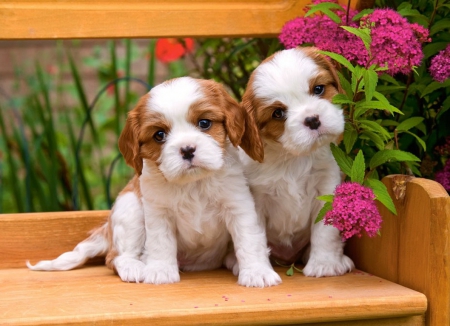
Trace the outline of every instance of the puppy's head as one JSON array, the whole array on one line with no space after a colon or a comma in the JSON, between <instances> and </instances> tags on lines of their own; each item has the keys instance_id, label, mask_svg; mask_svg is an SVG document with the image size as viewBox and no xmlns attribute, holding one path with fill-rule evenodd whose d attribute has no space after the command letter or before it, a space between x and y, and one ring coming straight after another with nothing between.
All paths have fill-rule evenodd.
<instances>
[{"instance_id":1,"label":"puppy's head","mask_svg":"<svg viewBox=\"0 0 450 326\"><path fill-rule=\"evenodd\" d=\"M244 95L242 104L253 117L260 132L261 137L266 143L275 142L281 144L283 148L294 155L306 154L335 140L344 131L344 120L342 110L331 103L332 97L341 91L339 80L338 76L332 64L314 48L296 48L278 52L267 59L256 68L251 77Z\"/></svg>"},{"instance_id":2,"label":"puppy's head","mask_svg":"<svg viewBox=\"0 0 450 326\"><path fill-rule=\"evenodd\" d=\"M119 139L119 148L127 163L135 169L137 174L141 174L144 162L156 165L169 182L183 183L198 180L223 167L225 150L229 142L235 146L240 145L243 138L250 146L242 146L249 156L261 162L263 155L263 148L256 128L246 112L225 90L221 85L213 81L195 79L188 77L184 77L168 81L153 88L149 93L142 97L138 104L129 114L123 131Z\"/></svg>"}]
</instances>

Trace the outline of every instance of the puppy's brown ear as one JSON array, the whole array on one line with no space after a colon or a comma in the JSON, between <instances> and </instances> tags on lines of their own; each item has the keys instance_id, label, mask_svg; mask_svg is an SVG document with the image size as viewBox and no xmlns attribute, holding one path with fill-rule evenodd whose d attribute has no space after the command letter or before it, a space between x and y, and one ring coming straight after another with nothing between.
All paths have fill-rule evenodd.
<instances>
[{"instance_id":1,"label":"puppy's brown ear","mask_svg":"<svg viewBox=\"0 0 450 326\"><path fill-rule=\"evenodd\" d=\"M262 162L264 157L264 152L261 139L255 123L253 117L248 114L246 110L223 89L222 92L225 104L225 126L229 139L234 146L239 146L253 159Z\"/></svg>"},{"instance_id":2,"label":"puppy's brown ear","mask_svg":"<svg viewBox=\"0 0 450 326\"><path fill-rule=\"evenodd\" d=\"M252 101L253 97L250 90L247 89L243 97L241 104L242 109L246 114L246 132L242 140L240 145L243 150L253 159L261 163L263 162L264 158L264 148L259 129L257 123L256 123L254 106L252 105Z\"/></svg>"},{"instance_id":3,"label":"puppy's brown ear","mask_svg":"<svg viewBox=\"0 0 450 326\"><path fill-rule=\"evenodd\" d=\"M311 57L317 64L330 73L334 81L334 85L339 93L345 93L341 85L338 73L337 74L339 63L331 59L320 53L318 48L312 47L299 47L298 50L303 51Z\"/></svg>"},{"instance_id":4,"label":"puppy's brown ear","mask_svg":"<svg viewBox=\"0 0 450 326\"><path fill-rule=\"evenodd\" d=\"M126 163L130 166L133 167L138 175L141 175L143 166L143 161L140 155L139 133L140 129L140 114L142 106L145 105L146 95L140 101L136 107L128 113L128 115L125 126L119 138L118 145L120 151L125 159Z\"/></svg>"}]
</instances>

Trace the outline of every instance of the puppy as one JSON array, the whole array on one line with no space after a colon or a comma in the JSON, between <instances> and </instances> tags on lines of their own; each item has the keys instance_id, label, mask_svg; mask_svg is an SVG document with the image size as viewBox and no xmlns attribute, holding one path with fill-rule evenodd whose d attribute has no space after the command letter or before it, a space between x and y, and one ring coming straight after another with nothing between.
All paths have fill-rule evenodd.
<instances>
[{"instance_id":1,"label":"puppy","mask_svg":"<svg viewBox=\"0 0 450 326\"><path fill-rule=\"evenodd\" d=\"M180 281L179 269L187 272L219 268L224 263L231 236L240 270L235 270L240 285L251 287L271 286L280 283L281 279L270 264L264 225L259 222L239 157L237 146L246 138L243 148L251 158L261 161L263 157L262 145L254 123L243 108L217 82L184 77L168 81L152 89L129 114L119 141L119 148L127 163L136 170L136 175L119 195L107 223L70 251L51 261L42 261L33 266L27 263L32 270L67 270L82 265L87 259L98 255L107 254L106 261L108 266L116 271L123 281L160 284Z\"/></svg>"},{"instance_id":2,"label":"puppy","mask_svg":"<svg viewBox=\"0 0 450 326\"><path fill-rule=\"evenodd\" d=\"M344 130L344 119L342 110L331 103L332 97L341 91L338 75L330 62L313 48L297 48L278 52L264 61L252 74L243 98L242 104L255 121L263 142L264 150L264 160L262 164L254 161L245 153L242 157L259 218L265 223L269 246L273 260L285 263L292 263L302 258L306 265L303 271L304 275L318 277L340 275L354 269L354 264L343 252L344 244L337 229L322 222L315 224L315 220L323 204L316 196L333 193L341 178L339 168L332 155L329 145L337 140ZM242 149L251 145L247 140L243 140Z\"/></svg>"}]
</instances>

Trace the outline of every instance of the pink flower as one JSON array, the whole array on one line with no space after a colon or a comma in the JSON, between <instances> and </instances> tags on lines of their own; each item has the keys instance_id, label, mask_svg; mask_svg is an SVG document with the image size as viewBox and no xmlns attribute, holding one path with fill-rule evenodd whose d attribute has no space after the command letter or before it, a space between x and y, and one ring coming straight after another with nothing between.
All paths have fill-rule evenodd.
<instances>
[{"instance_id":1,"label":"pink flower","mask_svg":"<svg viewBox=\"0 0 450 326\"><path fill-rule=\"evenodd\" d=\"M430 73L434 80L442 83L448 78L450 77L450 43L445 49L439 52L436 56L432 58L430 67L429 69Z\"/></svg>"},{"instance_id":2,"label":"pink flower","mask_svg":"<svg viewBox=\"0 0 450 326\"><path fill-rule=\"evenodd\" d=\"M450 191L450 159L447 159L445 166L444 166L443 170L436 172L435 177L435 181L439 182L445 189L445 190Z\"/></svg>"},{"instance_id":3,"label":"pink flower","mask_svg":"<svg viewBox=\"0 0 450 326\"><path fill-rule=\"evenodd\" d=\"M345 182L336 187L334 200L332 205L333 209L326 213L324 220L324 225L331 225L340 230L343 242L355 235L361 237L363 229L370 238L376 235L381 226L382 220L381 216L375 204L375 196L372 189L353 182Z\"/></svg>"},{"instance_id":4,"label":"pink flower","mask_svg":"<svg viewBox=\"0 0 450 326\"><path fill-rule=\"evenodd\" d=\"M339 10L333 10L341 19L342 23L338 25L328 17L323 15L318 15L306 17L298 17L286 23L283 27L279 37L280 42L287 48L293 48L299 45L308 44L313 45L324 51L334 52L342 55L351 61L355 61L360 64L364 64L367 60L367 52L361 53L361 49L365 49L363 43L358 37L346 31L339 26L345 26L346 20L346 12ZM352 19L358 12L350 9L348 18L349 24L347 25L355 28L359 26L359 22L353 22ZM316 0L312 3L329 2L336 2L334 1L328 1Z\"/></svg>"},{"instance_id":5,"label":"pink flower","mask_svg":"<svg viewBox=\"0 0 450 326\"><path fill-rule=\"evenodd\" d=\"M411 72L414 66L419 66L423 58L422 43L430 41L428 30L417 24L411 24L393 9L376 9L370 14L365 16L358 22L353 22L352 18L359 12L355 10L350 10L347 24L346 12L341 10L333 10L341 19L341 23L337 24L325 15L319 15L295 18L284 25L279 36L280 42L287 48L292 48L301 45L313 45L322 50L333 52L344 56L347 60L363 66L368 66L375 63L379 65L388 67L387 73L393 75L400 73L407 74ZM369 27L372 40L370 51L373 57L369 62L369 56L360 38L340 27L346 25L352 27Z\"/></svg>"},{"instance_id":6,"label":"pink flower","mask_svg":"<svg viewBox=\"0 0 450 326\"><path fill-rule=\"evenodd\" d=\"M376 9L373 13L362 18L361 21L362 26L368 26L371 30L371 37L372 39L371 50L373 57L372 63L376 63L381 66L387 65L388 69L386 72L391 75L399 73L407 74L411 72L414 66L419 66L423 58L422 43L430 41L428 30L417 24L411 24L397 12L391 9Z\"/></svg>"}]
</instances>

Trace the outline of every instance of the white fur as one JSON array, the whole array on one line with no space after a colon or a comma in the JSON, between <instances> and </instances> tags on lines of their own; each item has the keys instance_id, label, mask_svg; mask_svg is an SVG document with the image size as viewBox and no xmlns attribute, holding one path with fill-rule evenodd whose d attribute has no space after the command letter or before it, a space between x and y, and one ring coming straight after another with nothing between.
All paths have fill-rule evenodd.
<instances>
[{"instance_id":1,"label":"white fur","mask_svg":"<svg viewBox=\"0 0 450 326\"><path fill-rule=\"evenodd\" d=\"M329 148L330 142L335 141L343 131L344 125L342 110L324 99L309 93L309 80L317 75L320 69L314 61L300 50L293 49L279 52L270 60L260 65L255 72L253 84L249 84L257 98L268 104L278 101L288 106L284 132L277 141L263 139L265 151L263 164L252 161L242 152L242 159L245 165L245 173L249 181L254 198L259 218L266 223L266 232L273 254L288 260L306 248L310 242L311 247L306 252L303 258L307 263L303 271L306 276L328 276L341 275L354 268L353 262L343 254L343 244L338 230L331 226L325 226L323 222L313 223L323 203L315 198L321 195L332 194L340 181L340 172ZM313 130L303 124L305 118L317 114L320 118L321 125L317 130Z\"/></svg>"},{"instance_id":2,"label":"white fur","mask_svg":"<svg viewBox=\"0 0 450 326\"><path fill-rule=\"evenodd\" d=\"M161 113L172 125L158 162L144 160L142 173L139 178L141 198L134 192L126 192L118 197L110 219L114 247L118 254L113 261L114 267L123 281L160 284L180 281L179 269L189 271L214 269L223 265L230 248L230 240L233 240L237 261L231 268L239 274L238 283L245 286L260 287L279 284L281 280L270 264L264 226L259 222L252 197L239 158L238 150L228 141L223 149L215 139L186 120L190 105L204 96L197 80L190 78L180 78L158 86L151 91L151 98L147 103L148 109ZM195 155L191 162L181 158L180 148L190 145L196 148Z\"/></svg>"}]
</instances>

